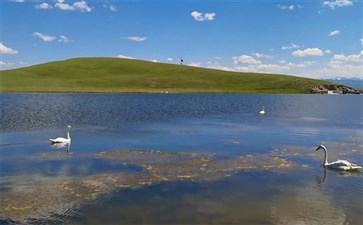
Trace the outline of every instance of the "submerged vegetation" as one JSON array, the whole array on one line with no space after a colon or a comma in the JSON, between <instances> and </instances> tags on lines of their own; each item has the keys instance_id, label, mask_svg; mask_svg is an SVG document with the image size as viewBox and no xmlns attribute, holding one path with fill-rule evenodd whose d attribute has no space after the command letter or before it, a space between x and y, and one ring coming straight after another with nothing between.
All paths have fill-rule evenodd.
<instances>
[{"instance_id":1,"label":"submerged vegetation","mask_svg":"<svg viewBox=\"0 0 363 225\"><path fill-rule=\"evenodd\" d=\"M207 153L181 152L164 152L152 150L117 150L106 152L101 152L86 156L92 158L119 165L121 167L139 168L134 170L113 172L100 172L92 175L71 177L65 176L48 177L36 176L28 179L29 185L24 180L24 176L3 177L6 183L18 183L1 194L0 205L0 219L4 221L13 221L23 223L30 223L41 220L54 221L67 220L66 216L74 216L82 205L91 203L96 200L112 194L115 190L126 189L135 189L166 182L190 181L195 182L211 182L220 180L242 171L271 171L280 172L288 170L307 170L313 168L309 165L297 163L302 159L310 158L318 167L322 156L314 151L315 147L295 146L277 146L271 153L244 155L234 158L222 159L213 154ZM334 143L330 142L324 144L335 147L331 148L332 158L341 155L345 157L355 157L362 154L363 148L362 144L348 143ZM55 154L41 153L30 156L30 160L67 160L75 155L64 152ZM347 140L356 139L352 137Z\"/></svg>"},{"instance_id":2,"label":"submerged vegetation","mask_svg":"<svg viewBox=\"0 0 363 225\"><path fill-rule=\"evenodd\" d=\"M283 158L275 157L271 157L268 155L249 155L227 160L214 159L212 154L208 154L185 152L167 152L139 150L122 150L120 151L102 152L94 154L93 157L120 164L120 166L137 166L143 169L139 171L129 172L121 172L99 173L95 175L71 178L71 177L58 178L50 179L29 188L13 189L2 194L0 216L1 219L12 221L18 221L22 223L28 223L34 220L40 220L45 219L50 221L59 215L73 215L81 205L88 203L104 195L110 194L113 190L129 188L133 189L156 184L162 182L185 181L203 182L220 180L239 171L248 170L269 170L273 169L282 170L293 168L295 164ZM41 154L31 159L45 160L49 160L50 155ZM58 153L54 158L59 159Z\"/></svg>"},{"instance_id":3,"label":"submerged vegetation","mask_svg":"<svg viewBox=\"0 0 363 225\"><path fill-rule=\"evenodd\" d=\"M113 58L76 58L67 60L48 63L4 71L0 71L0 92L37 92L84 93L195 93L310 93L314 86L334 84L331 82L286 75L251 73L233 72L180 65L148 62L147 61Z\"/></svg>"}]
</instances>

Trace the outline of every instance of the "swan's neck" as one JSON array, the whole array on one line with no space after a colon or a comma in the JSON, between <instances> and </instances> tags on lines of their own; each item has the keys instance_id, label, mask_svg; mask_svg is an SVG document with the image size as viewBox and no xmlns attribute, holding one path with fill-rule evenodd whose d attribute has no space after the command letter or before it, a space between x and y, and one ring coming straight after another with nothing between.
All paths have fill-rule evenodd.
<instances>
[{"instance_id":1,"label":"swan's neck","mask_svg":"<svg viewBox=\"0 0 363 225\"><path fill-rule=\"evenodd\" d=\"M67 139L70 140L71 140L70 136L69 129L67 129Z\"/></svg>"},{"instance_id":2,"label":"swan's neck","mask_svg":"<svg viewBox=\"0 0 363 225\"><path fill-rule=\"evenodd\" d=\"M328 164L328 160L327 157L328 159L328 154L326 149L324 148L323 147L324 155L324 165L328 165L329 163Z\"/></svg>"}]
</instances>

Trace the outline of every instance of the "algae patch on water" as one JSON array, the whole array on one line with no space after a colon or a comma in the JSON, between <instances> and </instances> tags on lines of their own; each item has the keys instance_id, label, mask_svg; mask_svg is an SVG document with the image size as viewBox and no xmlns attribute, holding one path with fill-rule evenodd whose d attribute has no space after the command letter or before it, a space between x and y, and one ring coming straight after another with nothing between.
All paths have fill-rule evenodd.
<instances>
[{"instance_id":1,"label":"algae patch on water","mask_svg":"<svg viewBox=\"0 0 363 225\"><path fill-rule=\"evenodd\" d=\"M328 161L334 161L339 159L343 159L361 165L363 162L362 156L363 154L363 145L359 142L344 142L326 141L320 142L327 147L328 151ZM324 153L315 151L318 146L310 147L312 146L290 145L276 146L271 153L271 156L278 157L282 157L286 159L295 160L293 161L310 158L314 160L317 165L321 165L324 159ZM346 140L360 140L360 137L350 137ZM304 167L310 167L307 165L302 165Z\"/></svg>"},{"instance_id":2,"label":"algae patch on water","mask_svg":"<svg viewBox=\"0 0 363 225\"><path fill-rule=\"evenodd\" d=\"M240 171L249 170L286 170L297 165L281 157L274 156L270 154L261 154L247 155L229 159L217 159L213 154L186 152L165 152L150 150L118 150L120 151L101 152L94 154L92 157L118 164L122 166L128 165L141 167L142 169L136 172L116 172L100 173L88 176L66 177L63 180L56 177L48 182L42 183L25 190L12 189L3 193L0 202L1 207L0 212L0 218L6 220L18 221L24 223L36 220L40 220L51 221L59 215L70 216L74 215L81 206L101 198L105 195L111 194L115 190L125 188L133 189L168 181L182 181L187 180L196 182L217 181Z\"/></svg>"}]
</instances>

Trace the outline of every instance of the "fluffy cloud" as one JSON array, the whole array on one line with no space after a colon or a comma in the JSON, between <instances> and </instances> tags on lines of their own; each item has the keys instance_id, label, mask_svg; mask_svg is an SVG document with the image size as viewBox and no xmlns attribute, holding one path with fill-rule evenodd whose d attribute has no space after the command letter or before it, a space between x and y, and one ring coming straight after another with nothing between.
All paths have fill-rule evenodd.
<instances>
[{"instance_id":1,"label":"fluffy cloud","mask_svg":"<svg viewBox=\"0 0 363 225\"><path fill-rule=\"evenodd\" d=\"M120 55L115 56L118 58L129 59L136 59L133 57L127 56L119 54Z\"/></svg>"},{"instance_id":2,"label":"fluffy cloud","mask_svg":"<svg viewBox=\"0 0 363 225\"><path fill-rule=\"evenodd\" d=\"M266 73L280 73L284 71L288 71L290 69L289 67L285 65L267 64L262 64L258 65L254 65L242 66L238 66L234 67L234 71L243 72L249 72Z\"/></svg>"},{"instance_id":3,"label":"fluffy cloud","mask_svg":"<svg viewBox=\"0 0 363 225\"><path fill-rule=\"evenodd\" d=\"M253 53L252 55L258 58L265 58L269 59L273 58L273 56L266 54L257 53Z\"/></svg>"},{"instance_id":4,"label":"fluffy cloud","mask_svg":"<svg viewBox=\"0 0 363 225\"><path fill-rule=\"evenodd\" d=\"M201 67L201 63L199 62L190 62L192 63L186 65L196 67Z\"/></svg>"},{"instance_id":5,"label":"fluffy cloud","mask_svg":"<svg viewBox=\"0 0 363 225\"><path fill-rule=\"evenodd\" d=\"M290 43L290 45L284 46L281 47L282 50L286 50L293 49L301 47L300 46L296 44Z\"/></svg>"},{"instance_id":6,"label":"fluffy cloud","mask_svg":"<svg viewBox=\"0 0 363 225\"><path fill-rule=\"evenodd\" d=\"M361 38L360 41L363 46L363 38Z\"/></svg>"},{"instance_id":7,"label":"fluffy cloud","mask_svg":"<svg viewBox=\"0 0 363 225\"><path fill-rule=\"evenodd\" d=\"M79 1L75 2L71 5L63 2L65 1L63 0L56 0L56 2L54 6L55 7L61 10L74 11L78 11L76 10L83 12L91 12L92 10L92 8L88 6L86 1Z\"/></svg>"},{"instance_id":8,"label":"fluffy cloud","mask_svg":"<svg viewBox=\"0 0 363 225\"><path fill-rule=\"evenodd\" d=\"M323 6L329 7L333 9L335 9L335 7L336 7L352 6L353 5L353 1L349 0L336 0L334 1L325 1L323 2Z\"/></svg>"},{"instance_id":9,"label":"fluffy cloud","mask_svg":"<svg viewBox=\"0 0 363 225\"><path fill-rule=\"evenodd\" d=\"M118 10L118 8L114 5L113 5L107 1L103 4L103 8L108 9L112 12L117 12Z\"/></svg>"},{"instance_id":10,"label":"fluffy cloud","mask_svg":"<svg viewBox=\"0 0 363 225\"><path fill-rule=\"evenodd\" d=\"M322 68L311 71L307 71L299 75L307 77L331 78L334 77L359 77L363 78L363 51L359 52L361 53L348 55L340 54L335 54L326 65Z\"/></svg>"},{"instance_id":11,"label":"fluffy cloud","mask_svg":"<svg viewBox=\"0 0 363 225\"><path fill-rule=\"evenodd\" d=\"M286 63L286 67L287 65L290 69L293 68L306 68L313 65L315 63L311 61L304 61L306 62L298 63L290 63L292 62Z\"/></svg>"},{"instance_id":12,"label":"fluffy cloud","mask_svg":"<svg viewBox=\"0 0 363 225\"><path fill-rule=\"evenodd\" d=\"M197 11L193 11L191 14L191 16L195 19L193 20L200 21L210 21L215 19L213 18L217 15L216 14L212 12L213 13L202 13Z\"/></svg>"},{"instance_id":13,"label":"fluffy cloud","mask_svg":"<svg viewBox=\"0 0 363 225\"><path fill-rule=\"evenodd\" d=\"M131 37L122 37L125 38L131 41L140 42L147 40L147 37L133 36L129 36Z\"/></svg>"},{"instance_id":14,"label":"fluffy cloud","mask_svg":"<svg viewBox=\"0 0 363 225\"><path fill-rule=\"evenodd\" d=\"M47 35L48 34L43 34L39 32L35 32L34 31L33 36L35 36L46 42L50 42L55 40L56 38L55 36Z\"/></svg>"},{"instance_id":15,"label":"fluffy cloud","mask_svg":"<svg viewBox=\"0 0 363 225\"><path fill-rule=\"evenodd\" d=\"M0 41L0 53L3 54L18 54L18 51L11 48L7 47L2 43Z\"/></svg>"},{"instance_id":16,"label":"fluffy cloud","mask_svg":"<svg viewBox=\"0 0 363 225\"><path fill-rule=\"evenodd\" d=\"M83 12L91 12L92 10L93 9L89 7L85 1L81 1L73 3L73 7L77 10L79 10Z\"/></svg>"},{"instance_id":17,"label":"fluffy cloud","mask_svg":"<svg viewBox=\"0 0 363 225\"><path fill-rule=\"evenodd\" d=\"M246 55L242 55L240 56L236 56L232 57L234 64L240 64L238 63L247 64L255 64L253 65L261 64L262 62L250 56Z\"/></svg>"},{"instance_id":18,"label":"fluffy cloud","mask_svg":"<svg viewBox=\"0 0 363 225\"><path fill-rule=\"evenodd\" d=\"M50 42L54 41L58 39L58 41L64 43L68 43L70 42L69 38L63 35L60 35L58 38L55 36L50 35L41 33L39 32L34 32L33 35L34 36L39 38L45 42Z\"/></svg>"},{"instance_id":19,"label":"fluffy cloud","mask_svg":"<svg viewBox=\"0 0 363 225\"><path fill-rule=\"evenodd\" d=\"M278 4L277 7L283 10L293 10L297 8L302 8L302 6L298 4L296 6L294 5L282 5Z\"/></svg>"},{"instance_id":20,"label":"fluffy cloud","mask_svg":"<svg viewBox=\"0 0 363 225\"><path fill-rule=\"evenodd\" d=\"M173 61L173 58L169 57L168 59L167 57L167 61Z\"/></svg>"},{"instance_id":21,"label":"fluffy cloud","mask_svg":"<svg viewBox=\"0 0 363 225\"><path fill-rule=\"evenodd\" d=\"M58 39L59 42L68 43L70 42L69 38L63 35L60 35Z\"/></svg>"},{"instance_id":22,"label":"fluffy cloud","mask_svg":"<svg viewBox=\"0 0 363 225\"><path fill-rule=\"evenodd\" d=\"M111 6L109 7L112 12L116 12L117 11L117 7L113 5L109 5Z\"/></svg>"},{"instance_id":23,"label":"fluffy cloud","mask_svg":"<svg viewBox=\"0 0 363 225\"><path fill-rule=\"evenodd\" d=\"M308 49L301 50L297 50L293 52L292 53L293 56L298 57L315 56L322 56L324 55L323 51L318 48L306 48Z\"/></svg>"},{"instance_id":24,"label":"fluffy cloud","mask_svg":"<svg viewBox=\"0 0 363 225\"><path fill-rule=\"evenodd\" d=\"M363 51L359 52L361 53L349 55L339 54L335 54L331 60L330 59L329 65L333 66L336 65L340 65L346 63L362 62L363 64Z\"/></svg>"},{"instance_id":25,"label":"fluffy cloud","mask_svg":"<svg viewBox=\"0 0 363 225\"><path fill-rule=\"evenodd\" d=\"M46 3L42 3L37 5L34 7L37 9L49 9L53 8L50 4Z\"/></svg>"},{"instance_id":26,"label":"fluffy cloud","mask_svg":"<svg viewBox=\"0 0 363 225\"><path fill-rule=\"evenodd\" d=\"M338 35L342 32L340 30L336 30L331 32L327 35L329 36L333 36Z\"/></svg>"}]
</instances>

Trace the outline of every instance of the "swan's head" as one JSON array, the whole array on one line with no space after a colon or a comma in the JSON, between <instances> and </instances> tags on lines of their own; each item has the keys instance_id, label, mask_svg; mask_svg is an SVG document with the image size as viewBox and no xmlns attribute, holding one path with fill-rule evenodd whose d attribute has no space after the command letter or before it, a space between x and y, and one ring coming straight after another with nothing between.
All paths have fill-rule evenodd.
<instances>
[{"instance_id":1,"label":"swan's head","mask_svg":"<svg viewBox=\"0 0 363 225\"><path fill-rule=\"evenodd\" d=\"M321 149L327 150L325 149L327 148L323 145L319 145L317 149L315 150L317 151Z\"/></svg>"},{"instance_id":2,"label":"swan's head","mask_svg":"<svg viewBox=\"0 0 363 225\"><path fill-rule=\"evenodd\" d=\"M71 127L71 125L68 125L67 128L70 129Z\"/></svg>"}]
</instances>

